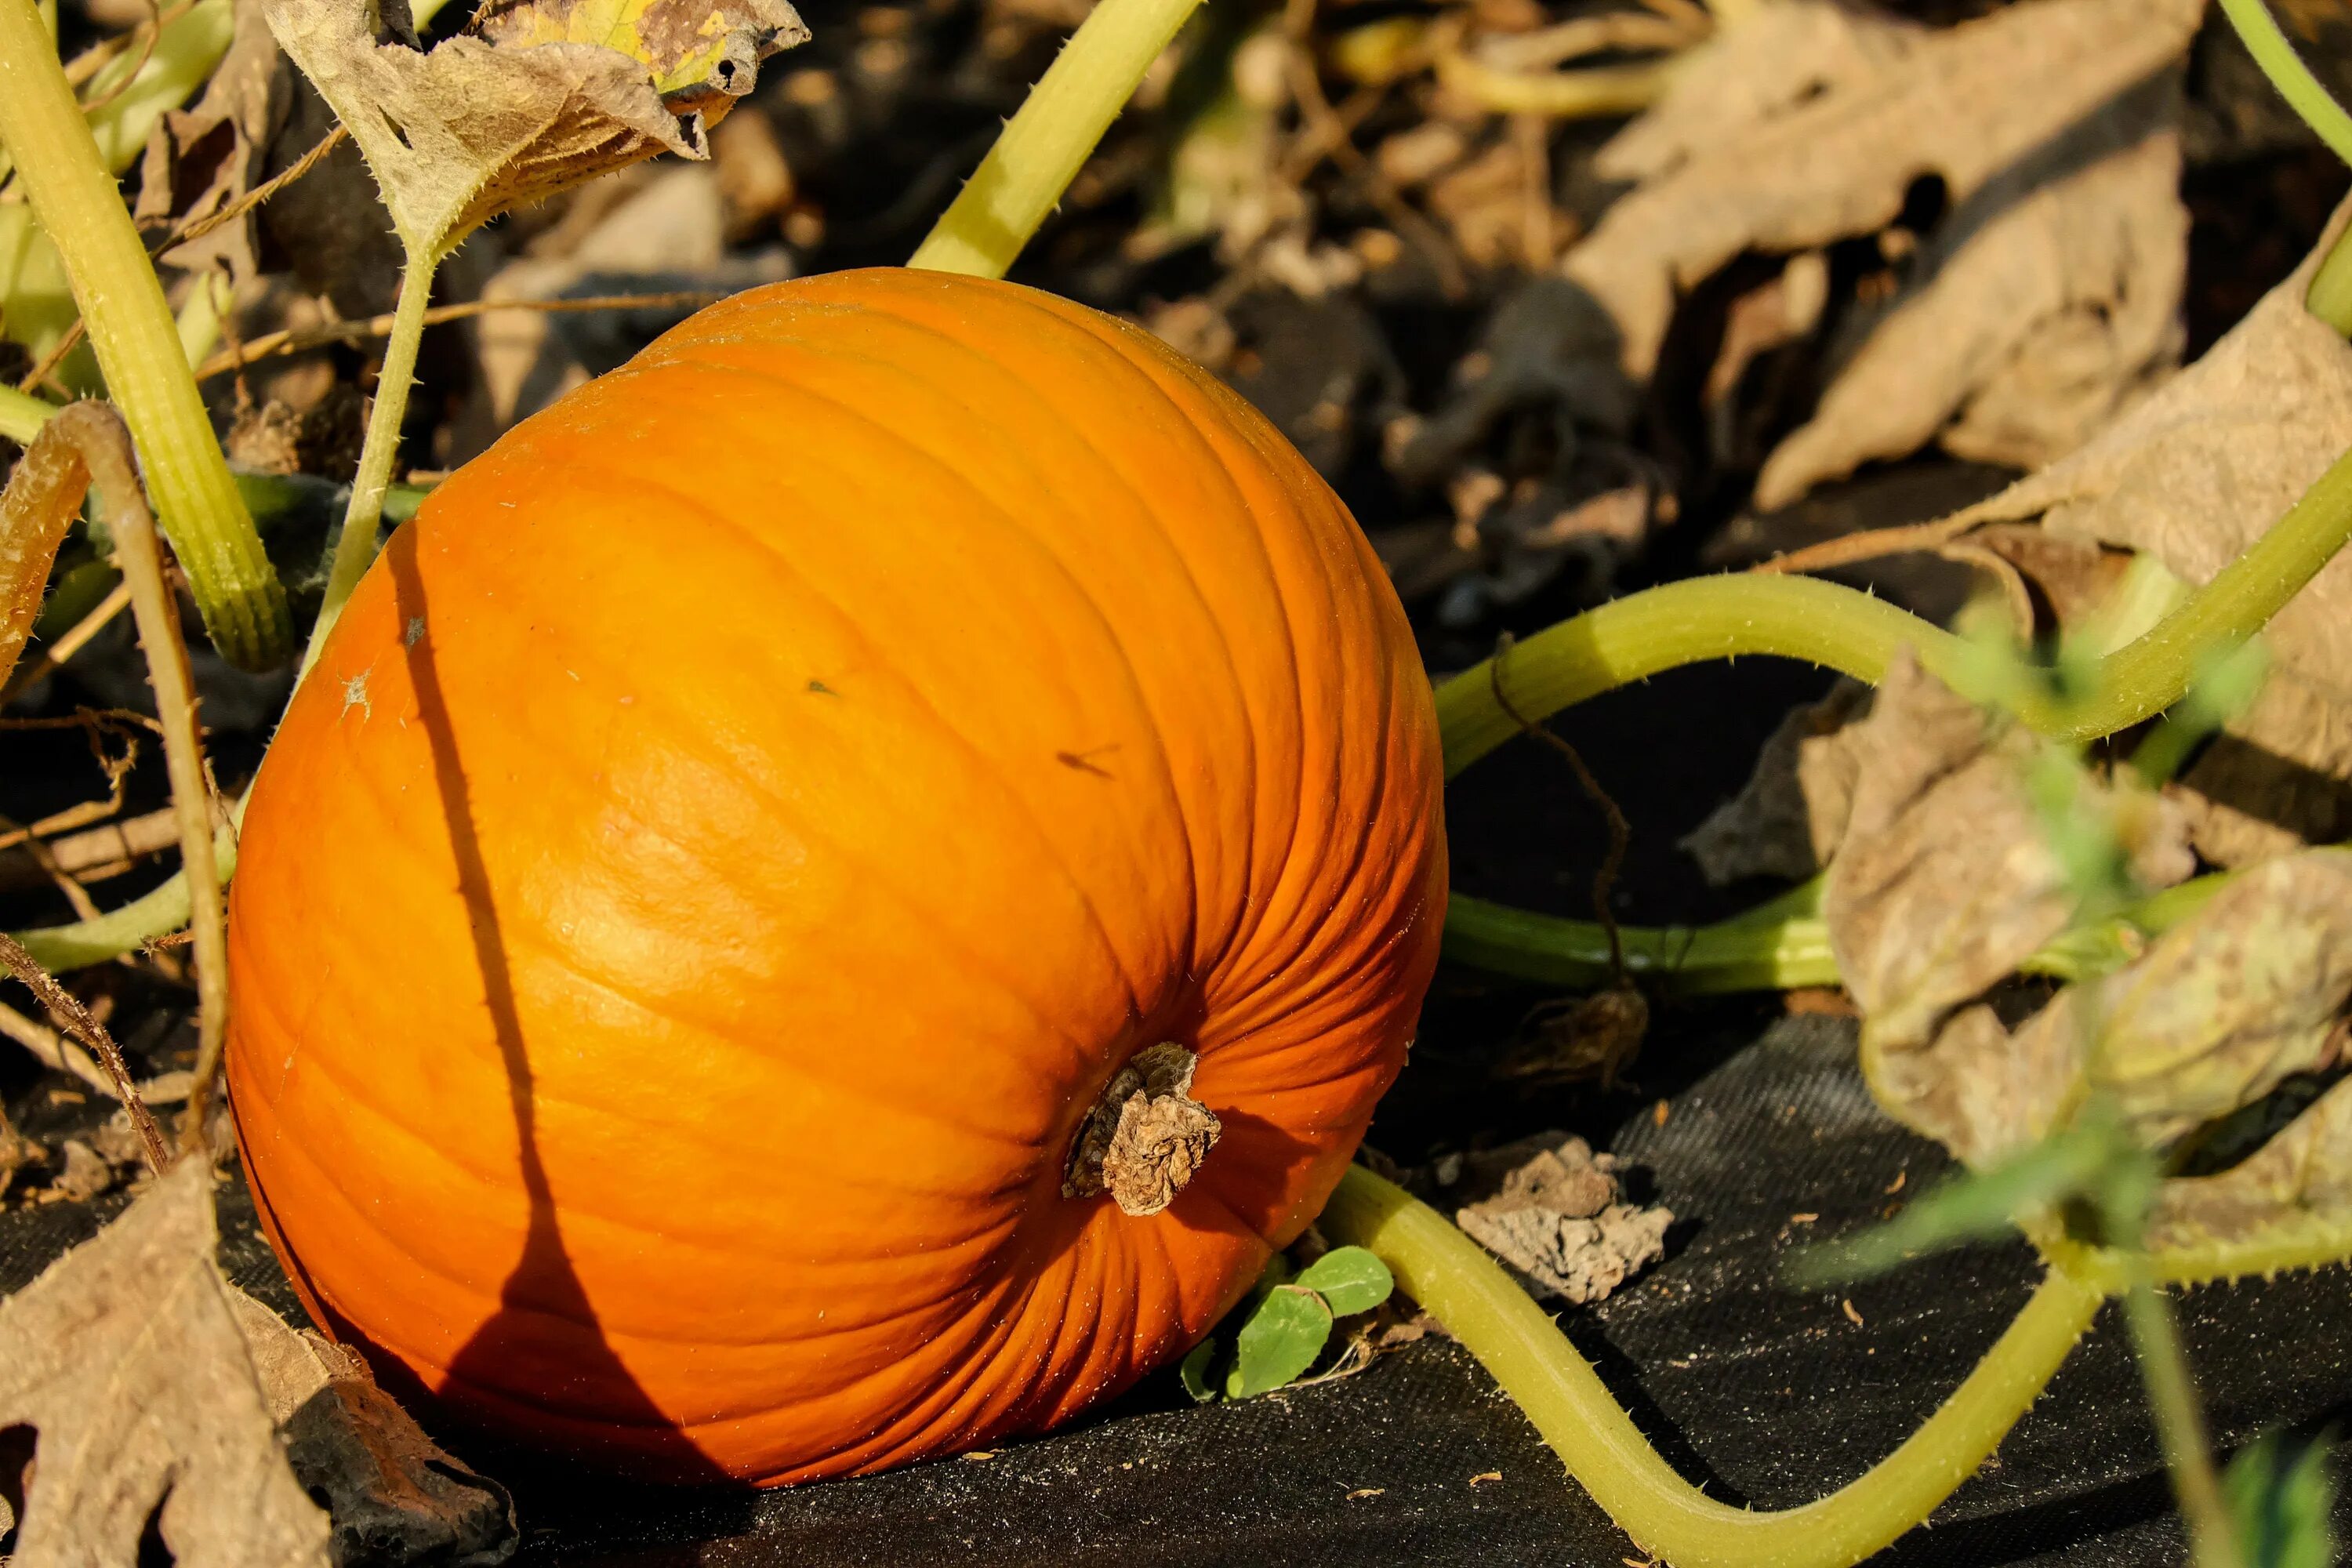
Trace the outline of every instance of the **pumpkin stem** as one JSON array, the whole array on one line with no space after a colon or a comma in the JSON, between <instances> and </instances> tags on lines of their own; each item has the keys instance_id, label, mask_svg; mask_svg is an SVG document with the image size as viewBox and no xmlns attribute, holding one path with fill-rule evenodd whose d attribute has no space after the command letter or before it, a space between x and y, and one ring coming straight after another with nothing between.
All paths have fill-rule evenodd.
<instances>
[{"instance_id":1,"label":"pumpkin stem","mask_svg":"<svg viewBox=\"0 0 2352 1568\"><path fill-rule=\"evenodd\" d=\"M1183 1046L1165 1041L1144 1048L1116 1074L1088 1112L1074 1143L1062 1188L1064 1197L1085 1198L1108 1191L1123 1213L1140 1217L1164 1210L1198 1171L1222 1131L1217 1117L1188 1094L1198 1058Z\"/></svg>"}]
</instances>

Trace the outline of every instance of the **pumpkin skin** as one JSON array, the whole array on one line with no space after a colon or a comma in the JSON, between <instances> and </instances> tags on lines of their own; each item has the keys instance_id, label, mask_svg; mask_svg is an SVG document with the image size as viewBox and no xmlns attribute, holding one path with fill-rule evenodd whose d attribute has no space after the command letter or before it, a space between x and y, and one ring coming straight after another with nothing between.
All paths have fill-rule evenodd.
<instances>
[{"instance_id":1,"label":"pumpkin skin","mask_svg":"<svg viewBox=\"0 0 2352 1568\"><path fill-rule=\"evenodd\" d=\"M1321 1207L1401 1064L1435 958L1446 888L1439 752L1431 693L1388 580L1336 496L1253 409L1142 331L1055 298L1000 282L883 268L774 285L716 305L518 428L441 486L370 570L290 708L253 791L231 896L229 1084L244 1161L272 1243L320 1325L365 1352L390 1384L492 1432L645 1478L780 1482L881 1468L1054 1425L1194 1344ZM1142 1216L1061 1189L1080 1122L1124 1063L1160 1040L1198 1052L1191 1093L1220 1118L1223 1137L1167 1209Z\"/></svg>"}]
</instances>

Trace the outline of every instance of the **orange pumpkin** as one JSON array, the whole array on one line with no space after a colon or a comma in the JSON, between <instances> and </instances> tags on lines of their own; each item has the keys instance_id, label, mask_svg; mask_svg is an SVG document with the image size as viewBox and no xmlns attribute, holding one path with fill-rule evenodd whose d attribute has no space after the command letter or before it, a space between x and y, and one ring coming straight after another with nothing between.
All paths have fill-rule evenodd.
<instances>
[{"instance_id":1,"label":"orange pumpkin","mask_svg":"<svg viewBox=\"0 0 2352 1568\"><path fill-rule=\"evenodd\" d=\"M1402 1063L1439 942L1445 870L1433 701L1396 598L1342 505L1260 416L1148 335L1094 311L1002 282L876 269L761 289L712 308L521 426L442 486L369 572L275 740L251 800L233 894L231 1089L247 1170L278 1254L318 1319L402 1385L479 1425L642 1475L782 1481L882 1468L1053 1425L1193 1344L1320 1208Z\"/></svg>"}]
</instances>

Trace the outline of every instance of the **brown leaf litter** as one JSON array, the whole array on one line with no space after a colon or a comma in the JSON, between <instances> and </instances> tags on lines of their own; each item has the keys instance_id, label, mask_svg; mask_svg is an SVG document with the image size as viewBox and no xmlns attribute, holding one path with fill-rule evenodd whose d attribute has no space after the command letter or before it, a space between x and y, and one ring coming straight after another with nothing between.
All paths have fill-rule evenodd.
<instances>
[{"instance_id":1,"label":"brown leaf litter","mask_svg":"<svg viewBox=\"0 0 2352 1568\"><path fill-rule=\"evenodd\" d=\"M2079 899L2028 792L2026 771L2039 744L2021 725L1994 720L1923 671L1906 651L1891 668L1870 715L1852 729L1855 786L1823 892L1822 910L1842 976L1863 1014L1863 1069L1882 1106L1969 1160L2033 1140L2073 1103L2062 1093L2070 1062L2021 1052L1999 1074L1969 1069L2008 1036L1982 996L2074 921ZM2116 826L2141 885L2157 889L2180 880L2193 869L2181 822L2158 796L2124 785L2092 785L2094 803Z\"/></svg>"},{"instance_id":2,"label":"brown leaf litter","mask_svg":"<svg viewBox=\"0 0 2352 1568\"><path fill-rule=\"evenodd\" d=\"M1667 1209L1625 1202L1614 1156L1594 1152L1584 1140L1552 1131L1465 1158L1453 1196L1463 1201L1454 1215L1460 1227L1521 1277L1538 1298L1557 1297L1576 1304L1597 1303L1664 1254L1664 1237L1674 1217Z\"/></svg>"},{"instance_id":3,"label":"brown leaf litter","mask_svg":"<svg viewBox=\"0 0 2352 1568\"><path fill-rule=\"evenodd\" d=\"M1834 344L1844 367L1814 421L1786 442L1765 468L1759 503L1780 506L1814 482L1941 435L1957 450L2015 462L2064 451L2171 366L2185 268L2186 214L2179 200L2179 92L2169 75L2197 28L2203 0L2029 0L1940 31L1826 0L1762 5L1682 61L1664 99L1603 148L1593 165L1602 177L1636 183L1561 263L1616 321L1624 369L1642 379L1654 371L1679 297L1746 251L1793 256L1874 231L1913 281ZM1920 179L1939 178L1949 207L1926 245L1895 226Z\"/></svg>"},{"instance_id":4,"label":"brown leaf litter","mask_svg":"<svg viewBox=\"0 0 2352 1568\"><path fill-rule=\"evenodd\" d=\"M374 174L396 227L413 247L436 253L497 214L666 151L697 160L709 157L709 129L755 83L761 60L805 40L809 32L786 0L637 0L617 7L581 0L503 0L486 8L472 31L426 49L420 47L402 0L359 6L328 0L266 0L270 26L279 43L352 131Z\"/></svg>"},{"instance_id":5,"label":"brown leaf litter","mask_svg":"<svg viewBox=\"0 0 2352 1568\"><path fill-rule=\"evenodd\" d=\"M0 1427L28 1426L37 1434L12 1562L16 1568L136 1561L150 1523L181 1568L322 1568L328 1562L329 1521L295 1480L214 1256L213 1175L205 1161L184 1160L115 1223L0 1305Z\"/></svg>"},{"instance_id":6,"label":"brown leaf litter","mask_svg":"<svg viewBox=\"0 0 2352 1568\"><path fill-rule=\"evenodd\" d=\"M2146 552L2187 584L2204 584L2270 527L2352 443L2352 344L2304 307L2316 268L2352 218L2347 202L2305 262L2201 359L2071 457L1949 518L1937 531L1951 539L1996 524L2035 520L2051 537ZM2216 864L2239 865L2300 846L2352 836L2352 560L2339 555L2265 629L2272 673L2261 694L2179 780L2199 852Z\"/></svg>"}]
</instances>

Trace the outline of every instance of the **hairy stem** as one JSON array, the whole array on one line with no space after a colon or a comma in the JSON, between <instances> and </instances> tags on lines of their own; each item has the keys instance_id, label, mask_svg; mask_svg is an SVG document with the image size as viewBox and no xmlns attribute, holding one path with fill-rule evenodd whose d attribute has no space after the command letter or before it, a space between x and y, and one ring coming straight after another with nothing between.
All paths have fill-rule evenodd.
<instances>
[{"instance_id":1,"label":"hairy stem","mask_svg":"<svg viewBox=\"0 0 2352 1568\"><path fill-rule=\"evenodd\" d=\"M196 700L173 595L166 581L154 521L135 474L131 439L119 416L104 403L81 403L62 412L48 429L75 441L113 540L117 565L128 587L157 706L182 851L182 877L190 895L191 928L199 996L199 1047L192 1080L184 1148L202 1148L211 1079L216 1074L226 1037L227 994L225 914L215 853L211 793L196 717Z\"/></svg>"},{"instance_id":2,"label":"hairy stem","mask_svg":"<svg viewBox=\"0 0 2352 1568\"><path fill-rule=\"evenodd\" d=\"M0 437L28 447L46 422L57 413L57 405L0 382Z\"/></svg>"},{"instance_id":3,"label":"hairy stem","mask_svg":"<svg viewBox=\"0 0 2352 1568\"><path fill-rule=\"evenodd\" d=\"M320 654L332 626L374 556L378 532L411 392L421 338L439 258L436 252L413 247L404 268L356 474L334 545L321 607L301 662L300 674L306 676Z\"/></svg>"},{"instance_id":4,"label":"hairy stem","mask_svg":"<svg viewBox=\"0 0 2352 1568\"><path fill-rule=\"evenodd\" d=\"M2126 1265L2125 1310L2156 1425L2182 1515L2189 1527L2197 1568L2245 1568L2215 1469L2193 1379L2169 1305L2152 1280L2146 1258L2136 1255Z\"/></svg>"},{"instance_id":5,"label":"hairy stem","mask_svg":"<svg viewBox=\"0 0 2352 1568\"><path fill-rule=\"evenodd\" d=\"M136 439L145 475L210 636L225 656L246 668L268 668L290 650L293 637L286 598L233 481L186 363L163 290L52 48L33 0L0 0L0 139L15 158L36 218L65 260L111 397Z\"/></svg>"},{"instance_id":6,"label":"hairy stem","mask_svg":"<svg viewBox=\"0 0 2352 1568\"><path fill-rule=\"evenodd\" d=\"M1001 278L1055 205L1150 68L1198 5L1200 0L1100 0L1038 83L909 262L914 268Z\"/></svg>"},{"instance_id":7,"label":"hairy stem","mask_svg":"<svg viewBox=\"0 0 2352 1568\"><path fill-rule=\"evenodd\" d=\"M2002 1337L1933 1416L1894 1453L1851 1484L1812 1504L1777 1512L1758 1512L1713 1500L1678 1475L1635 1426L1588 1362L1487 1255L1443 1216L1361 1167L1349 1169L1318 1224L1334 1245L1365 1245L1389 1264L1400 1286L1466 1346L1527 1415L1575 1478L1642 1549L1685 1568L1849 1568L1910 1530L1982 1465L2063 1361L2096 1313L2102 1292L2053 1268Z\"/></svg>"},{"instance_id":8,"label":"hairy stem","mask_svg":"<svg viewBox=\"0 0 2352 1568\"><path fill-rule=\"evenodd\" d=\"M1951 634L1864 593L1812 578L1742 574L1691 579L1627 595L1518 642L1508 653L1513 704L1533 721L1623 684L1702 659L1760 653L1803 658L1874 683L1897 648L1910 646L1928 670L1966 693L1974 688L1968 646ZM2337 460L2262 538L2143 636L2102 659L2091 696L2073 703L2028 694L2018 715L2039 731L2060 739L2094 740L2151 718L2179 699L2200 671L2254 635L2352 538L2352 452ZM1444 682L1435 698L1449 779L1519 731L1518 723L1495 700L1488 663Z\"/></svg>"}]
</instances>

